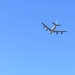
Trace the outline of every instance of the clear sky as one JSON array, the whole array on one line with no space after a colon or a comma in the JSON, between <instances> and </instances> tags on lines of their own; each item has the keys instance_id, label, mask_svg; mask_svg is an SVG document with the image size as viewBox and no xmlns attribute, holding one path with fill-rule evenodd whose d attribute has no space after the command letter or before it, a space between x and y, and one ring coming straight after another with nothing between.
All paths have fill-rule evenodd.
<instances>
[{"instance_id":1,"label":"clear sky","mask_svg":"<svg viewBox=\"0 0 75 75\"><path fill-rule=\"evenodd\" d=\"M75 75L75 0L0 0L0 75ZM56 22L57 18L59 21L57 22L63 26L57 28L57 29L62 30L67 30L68 32L61 35L60 32L57 36L54 32L52 35L50 35L48 30L47 32L43 27L41 23L42 22L43 22L48 25L46 26L53 27L52 22Z\"/></svg>"}]
</instances>

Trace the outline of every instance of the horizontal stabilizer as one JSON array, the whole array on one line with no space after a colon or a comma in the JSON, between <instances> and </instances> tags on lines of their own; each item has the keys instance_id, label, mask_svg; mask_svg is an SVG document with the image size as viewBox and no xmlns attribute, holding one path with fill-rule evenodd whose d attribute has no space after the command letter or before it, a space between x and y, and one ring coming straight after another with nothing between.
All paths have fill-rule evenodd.
<instances>
[{"instance_id":1,"label":"horizontal stabilizer","mask_svg":"<svg viewBox=\"0 0 75 75\"><path fill-rule=\"evenodd\" d=\"M62 26L59 24L55 25L58 26Z\"/></svg>"},{"instance_id":2,"label":"horizontal stabilizer","mask_svg":"<svg viewBox=\"0 0 75 75\"><path fill-rule=\"evenodd\" d=\"M57 24L53 22L52 23L57 26L62 26L59 24Z\"/></svg>"},{"instance_id":3,"label":"horizontal stabilizer","mask_svg":"<svg viewBox=\"0 0 75 75\"><path fill-rule=\"evenodd\" d=\"M56 25L53 21L52 23L55 25Z\"/></svg>"}]
</instances>

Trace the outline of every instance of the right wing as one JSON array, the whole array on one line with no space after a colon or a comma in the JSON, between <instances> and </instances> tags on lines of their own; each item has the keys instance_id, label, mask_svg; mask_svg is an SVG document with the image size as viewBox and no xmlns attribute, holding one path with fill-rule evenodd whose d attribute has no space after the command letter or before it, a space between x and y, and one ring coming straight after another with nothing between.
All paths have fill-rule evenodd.
<instances>
[{"instance_id":1,"label":"right wing","mask_svg":"<svg viewBox=\"0 0 75 75\"><path fill-rule=\"evenodd\" d=\"M57 30L53 31L54 32L68 32L66 31L55 31Z\"/></svg>"},{"instance_id":2,"label":"right wing","mask_svg":"<svg viewBox=\"0 0 75 75\"><path fill-rule=\"evenodd\" d=\"M43 23L42 23L44 27L42 28L46 28L46 30L52 31L50 28Z\"/></svg>"},{"instance_id":3,"label":"right wing","mask_svg":"<svg viewBox=\"0 0 75 75\"><path fill-rule=\"evenodd\" d=\"M59 32L61 32L62 35L64 33L62 32L66 32L68 31L56 31L56 30L52 32L56 32L57 35Z\"/></svg>"}]
</instances>

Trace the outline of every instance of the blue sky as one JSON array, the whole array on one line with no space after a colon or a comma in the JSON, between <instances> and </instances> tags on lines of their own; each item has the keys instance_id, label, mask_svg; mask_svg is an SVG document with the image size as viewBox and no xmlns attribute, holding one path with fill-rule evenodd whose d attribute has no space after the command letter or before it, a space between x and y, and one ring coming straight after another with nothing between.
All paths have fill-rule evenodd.
<instances>
[{"instance_id":1,"label":"blue sky","mask_svg":"<svg viewBox=\"0 0 75 75\"><path fill-rule=\"evenodd\" d=\"M32 0L0 0L0 75L75 75L75 34L74 36L75 32L75 1L73 0L36 0L38 1ZM48 30L47 33L45 29L43 29L41 22L43 22L48 25L46 26L53 27L52 22L56 22L57 18L58 19L58 23L62 25L62 26L57 28L57 29L62 30L66 30L69 32L62 34L64 35L59 34L57 35L53 33L54 34L50 35Z\"/></svg>"}]
</instances>

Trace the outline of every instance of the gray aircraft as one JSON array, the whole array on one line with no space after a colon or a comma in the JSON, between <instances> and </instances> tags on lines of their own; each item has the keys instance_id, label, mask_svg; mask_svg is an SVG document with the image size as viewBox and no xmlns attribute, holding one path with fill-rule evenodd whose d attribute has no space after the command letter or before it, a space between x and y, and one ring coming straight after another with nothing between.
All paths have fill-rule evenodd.
<instances>
[{"instance_id":1,"label":"gray aircraft","mask_svg":"<svg viewBox=\"0 0 75 75\"><path fill-rule=\"evenodd\" d=\"M56 23L52 22L52 23L54 26L53 25L52 29L48 27L48 26L43 23L42 23L44 27L42 28L46 28L46 32L48 29L50 32L51 35L54 31L57 35L60 31L61 34L63 34L63 32L68 32L66 31L65 31L61 30L63 31L57 30L55 30L57 26L62 26Z\"/></svg>"}]
</instances>

